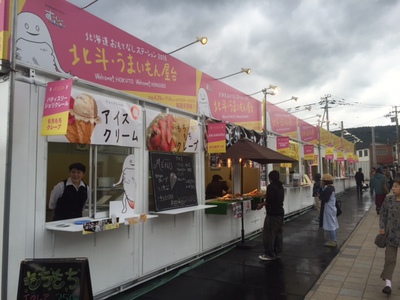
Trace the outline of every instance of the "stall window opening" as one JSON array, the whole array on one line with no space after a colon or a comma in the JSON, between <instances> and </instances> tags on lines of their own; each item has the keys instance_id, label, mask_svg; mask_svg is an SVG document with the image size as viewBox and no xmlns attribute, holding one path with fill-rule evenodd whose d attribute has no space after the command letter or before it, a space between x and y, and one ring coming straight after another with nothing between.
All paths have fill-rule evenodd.
<instances>
[{"instance_id":1,"label":"stall window opening","mask_svg":"<svg viewBox=\"0 0 400 300\"><path fill-rule=\"evenodd\" d=\"M88 200L82 211L82 217L107 217L109 209L109 201L122 200L123 194L123 187L119 186L115 187L112 185L119 180L123 164L125 159L128 155L133 153L133 148L126 147L112 146L83 145L79 144L48 142L48 149L47 179L46 198L46 222L50 222L54 220L54 206L51 210L49 206L51 192L56 185L67 180L72 175L69 168L72 164L79 163L86 167L82 180L88 187Z\"/></svg>"}]
</instances>

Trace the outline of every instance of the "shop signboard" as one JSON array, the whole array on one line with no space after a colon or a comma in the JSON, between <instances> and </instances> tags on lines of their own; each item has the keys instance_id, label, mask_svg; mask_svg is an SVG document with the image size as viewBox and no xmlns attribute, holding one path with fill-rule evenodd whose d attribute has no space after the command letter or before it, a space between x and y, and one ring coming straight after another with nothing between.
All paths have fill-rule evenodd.
<instances>
[{"instance_id":1,"label":"shop signboard","mask_svg":"<svg viewBox=\"0 0 400 300\"><path fill-rule=\"evenodd\" d=\"M225 153L226 151L226 127L225 123L209 123L208 125L207 136L207 145L208 147L207 152L210 153Z\"/></svg>"},{"instance_id":2,"label":"shop signboard","mask_svg":"<svg viewBox=\"0 0 400 300\"><path fill-rule=\"evenodd\" d=\"M321 127L319 127L320 143L320 144L325 146L330 147L332 146L332 133L328 131Z\"/></svg>"},{"instance_id":3,"label":"shop signboard","mask_svg":"<svg viewBox=\"0 0 400 300\"><path fill-rule=\"evenodd\" d=\"M351 163L355 162L354 155L352 152L351 153L347 153L346 156L346 160L350 163Z\"/></svg>"},{"instance_id":4,"label":"shop signboard","mask_svg":"<svg viewBox=\"0 0 400 300\"><path fill-rule=\"evenodd\" d=\"M342 144L343 138L340 137L334 134L332 134L332 139L333 147L337 150L343 150L343 142Z\"/></svg>"},{"instance_id":5,"label":"shop signboard","mask_svg":"<svg viewBox=\"0 0 400 300\"><path fill-rule=\"evenodd\" d=\"M290 142L289 137L285 136L287 137L277 137L276 141L277 145L276 147L277 151L278 152L287 156L291 155L290 154Z\"/></svg>"},{"instance_id":6,"label":"shop signboard","mask_svg":"<svg viewBox=\"0 0 400 300\"><path fill-rule=\"evenodd\" d=\"M104 86L136 95L168 106L230 122L255 130L261 130L261 102L190 66L141 40L98 18L84 10L66 1L42 0L19 1L17 21L16 52L17 60L49 71L62 73L66 76L74 76Z\"/></svg>"},{"instance_id":7,"label":"shop signboard","mask_svg":"<svg viewBox=\"0 0 400 300\"><path fill-rule=\"evenodd\" d=\"M314 145L304 145L304 159L309 161L313 161L314 159Z\"/></svg>"},{"instance_id":8,"label":"shop signboard","mask_svg":"<svg viewBox=\"0 0 400 300\"><path fill-rule=\"evenodd\" d=\"M334 158L334 148L332 147L327 147L325 150L325 159L328 160L333 160Z\"/></svg>"},{"instance_id":9,"label":"shop signboard","mask_svg":"<svg viewBox=\"0 0 400 300\"><path fill-rule=\"evenodd\" d=\"M41 135L65 135L67 132L68 120L70 101L72 86L72 79L68 79L48 83L46 89L45 100L43 112Z\"/></svg>"},{"instance_id":10,"label":"shop signboard","mask_svg":"<svg viewBox=\"0 0 400 300\"><path fill-rule=\"evenodd\" d=\"M297 140L298 139L297 118L291 114L283 110L277 106L272 104L268 103L267 108L267 128L268 130L280 135L284 135Z\"/></svg>"},{"instance_id":11,"label":"shop signboard","mask_svg":"<svg viewBox=\"0 0 400 300\"><path fill-rule=\"evenodd\" d=\"M317 145L318 143L318 127L312 125L298 118L299 136L301 141L311 144Z\"/></svg>"},{"instance_id":12,"label":"shop signboard","mask_svg":"<svg viewBox=\"0 0 400 300\"><path fill-rule=\"evenodd\" d=\"M34 299L72 299L93 300L93 295L90 274L88 258L39 258L37 259L26 259L21 262L18 286L17 300Z\"/></svg>"},{"instance_id":13,"label":"shop signboard","mask_svg":"<svg viewBox=\"0 0 400 300\"><path fill-rule=\"evenodd\" d=\"M337 151L337 161L339 162L343 162L344 160L344 152L342 151Z\"/></svg>"},{"instance_id":14,"label":"shop signboard","mask_svg":"<svg viewBox=\"0 0 400 300\"><path fill-rule=\"evenodd\" d=\"M161 113L147 108L146 113L146 143L148 151L180 152L197 153L200 151L200 127L197 121L187 117L170 114Z\"/></svg>"},{"instance_id":15,"label":"shop signboard","mask_svg":"<svg viewBox=\"0 0 400 300\"><path fill-rule=\"evenodd\" d=\"M71 97L69 103L68 125L66 134L62 135L48 137L48 141L82 144L112 145L117 146L135 147L138 148L142 147L143 139L143 119L141 106L124 101L98 93L82 89L72 88Z\"/></svg>"},{"instance_id":16,"label":"shop signboard","mask_svg":"<svg viewBox=\"0 0 400 300\"><path fill-rule=\"evenodd\" d=\"M171 153L161 152L149 152L150 158L150 166L152 179L153 195L154 202L149 210L160 211L198 205L196 186L196 181L194 175L194 169L192 161L192 156L188 154Z\"/></svg>"}]
</instances>

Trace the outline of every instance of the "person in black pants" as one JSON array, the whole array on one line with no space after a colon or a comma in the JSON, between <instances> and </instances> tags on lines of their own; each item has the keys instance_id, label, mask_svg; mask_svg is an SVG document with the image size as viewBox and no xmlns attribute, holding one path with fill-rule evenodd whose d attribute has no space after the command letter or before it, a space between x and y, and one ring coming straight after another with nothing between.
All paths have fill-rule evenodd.
<instances>
[{"instance_id":1,"label":"person in black pants","mask_svg":"<svg viewBox=\"0 0 400 300\"><path fill-rule=\"evenodd\" d=\"M359 168L355 175L355 177L357 188L357 193L360 195L362 195L362 191L364 180L364 174L362 172L362 168Z\"/></svg>"},{"instance_id":2,"label":"person in black pants","mask_svg":"<svg viewBox=\"0 0 400 300\"><path fill-rule=\"evenodd\" d=\"M284 200L284 191L283 184L280 180L280 175L278 171L274 170L269 173L268 177L270 182L271 183L267 186L266 201L258 204L257 209L258 210L265 206L267 214L264 221L263 232L263 242L265 254L259 256L259 259L266 261L274 260L280 258L283 248L283 239L282 230L284 218L284 210L283 206Z\"/></svg>"}]
</instances>

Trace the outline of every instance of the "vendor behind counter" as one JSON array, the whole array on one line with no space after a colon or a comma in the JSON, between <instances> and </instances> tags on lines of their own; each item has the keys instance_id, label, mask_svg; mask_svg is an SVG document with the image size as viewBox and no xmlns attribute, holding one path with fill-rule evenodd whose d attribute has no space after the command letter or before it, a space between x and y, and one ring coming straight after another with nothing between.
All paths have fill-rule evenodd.
<instances>
[{"instance_id":1,"label":"vendor behind counter","mask_svg":"<svg viewBox=\"0 0 400 300\"><path fill-rule=\"evenodd\" d=\"M206 199L212 199L216 198L221 197L227 193L230 193L230 190L227 184L220 175L216 174L212 176L212 181L207 185L206 192Z\"/></svg>"}]
</instances>

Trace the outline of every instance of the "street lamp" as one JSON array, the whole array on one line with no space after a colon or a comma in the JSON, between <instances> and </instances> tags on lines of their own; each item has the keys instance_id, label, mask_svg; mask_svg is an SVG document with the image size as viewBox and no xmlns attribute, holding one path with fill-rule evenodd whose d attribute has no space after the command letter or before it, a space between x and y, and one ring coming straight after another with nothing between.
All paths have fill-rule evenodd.
<instances>
[{"instance_id":1,"label":"street lamp","mask_svg":"<svg viewBox=\"0 0 400 300\"><path fill-rule=\"evenodd\" d=\"M260 91L262 91L264 95L263 102L263 122L264 120L263 126L264 138L265 146L267 146L267 140L268 130L267 126L268 122L267 115L267 94L274 95L276 95L279 91L278 86L272 85L270 84L268 88L265 88Z\"/></svg>"},{"instance_id":2,"label":"street lamp","mask_svg":"<svg viewBox=\"0 0 400 300\"><path fill-rule=\"evenodd\" d=\"M293 100L296 101L298 100L298 97L292 96L291 98L277 103L274 103L274 105L276 105L286 102Z\"/></svg>"},{"instance_id":3,"label":"street lamp","mask_svg":"<svg viewBox=\"0 0 400 300\"><path fill-rule=\"evenodd\" d=\"M236 72L232 74L218 78L215 79L218 80L225 79L225 78L233 76L241 73L245 73L249 75L251 73L251 69L249 68L240 68L242 69L238 72Z\"/></svg>"},{"instance_id":4,"label":"street lamp","mask_svg":"<svg viewBox=\"0 0 400 300\"><path fill-rule=\"evenodd\" d=\"M166 54L170 54L169 55L178 51L185 48L198 42L199 42L203 45L205 45L208 41L207 37L196 37L196 40L190 43L175 50L171 52L170 52Z\"/></svg>"},{"instance_id":5,"label":"street lamp","mask_svg":"<svg viewBox=\"0 0 400 300\"><path fill-rule=\"evenodd\" d=\"M85 6L83 7L81 7L81 9L85 9L93 4L99 0L95 0Z\"/></svg>"},{"instance_id":6,"label":"street lamp","mask_svg":"<svg viewBox=\"0 0 400 300\"><path fill-rule=\"evenodd\" d=\"M301 119L304 120L302 121L310 119L315 118L317 117L318 119L322 117L321 116L320 114L315 114L317 115L313 116Z\"/></svg>"}]
</instances>

